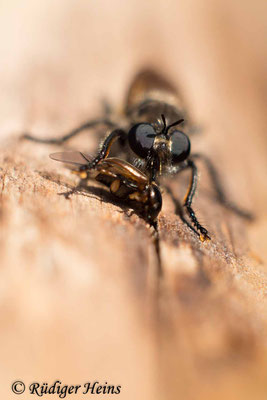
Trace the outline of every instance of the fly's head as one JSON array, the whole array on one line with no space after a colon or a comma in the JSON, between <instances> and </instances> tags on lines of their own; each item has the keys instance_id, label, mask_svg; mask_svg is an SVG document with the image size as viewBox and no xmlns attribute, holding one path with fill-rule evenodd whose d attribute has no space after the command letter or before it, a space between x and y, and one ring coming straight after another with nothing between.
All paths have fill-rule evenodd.
<instances>
[{"instance_id":1,"label":"fly's head","mask_svg":"<svg viewBox=\"0 0 267 400\"><path fill-rule=\"evenodd\" d=\"M183 118L167 126L164 115L161 115L162 120L161 129L157 130L151 123L139 123L134 125L130 130L128 136L129 145L131 149L137 156L146 161L148 167L156 171L156 174L161 174L162 170L166 166L178 164L187 159L190 153L190 141L187 135L180 130L176 129L171 129L183 122Z\"/></svg>"}]
</instances>

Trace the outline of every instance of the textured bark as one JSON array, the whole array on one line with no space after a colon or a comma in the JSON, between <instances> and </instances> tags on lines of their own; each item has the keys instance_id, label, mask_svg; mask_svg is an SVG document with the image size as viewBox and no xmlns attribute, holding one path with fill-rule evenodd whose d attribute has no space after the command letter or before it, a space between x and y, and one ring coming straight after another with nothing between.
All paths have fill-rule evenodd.
<instances>
[{"instance_id":1,"label":"textured bark","mask_svg":"<svg viewBox=\"0 0 267 400\"><path fill-rule=\"evenodd\" d=\"M264 399L267 393L266 376L266 243L267 225L266 202L266 112L262 89L265 84L263 42L257 27L265 28L261 18L265 6L257 1L252 10L242 3L242 10L224 2L204 2L203 9L195 2L168 3L168 8L159 0L155 9L140 2L101 2L102 6L81 1L69 1L63 6L50 1L31 2L19 13L19 2L3 7L1 45L5 61L1 67L1 229L0 238L1 260L0 298L1 318L1 398L14 398L9 385L18 378L29 384L34 381L52 383L57 379L68 385L97 381L122 386L120 399ZM148 64L160 68L180 87L192 115L203 133L192 136L193 151L202 151L213 160L219 171L229 198L257 215L253 222L248 222L222 207L215 198L211 183L203 165L199 163L201 179L194 207L201 222L211 231L211 242L201 243L181 221L168 194L163 194L163 209L159 217L159 231L163 278L157 278L157 258L150 230L144 222L123 203L119 203L100 185L92 181L88 188L66 199L62 194L77 184L77 178L61 165L49 160L48 154L62 148L22 141L18 137L27 130L40 136L56 136L101 113L101 98L107 97L119 111L129 82L138 69ZM84 150L91 153L96 149L103 130L99 129L71 141L63 148ZM175 194L181 201L186 191L188 177L186 173L170 183ZM255 28L243 36L251 26Z\"/></svg>"}]
</instances>

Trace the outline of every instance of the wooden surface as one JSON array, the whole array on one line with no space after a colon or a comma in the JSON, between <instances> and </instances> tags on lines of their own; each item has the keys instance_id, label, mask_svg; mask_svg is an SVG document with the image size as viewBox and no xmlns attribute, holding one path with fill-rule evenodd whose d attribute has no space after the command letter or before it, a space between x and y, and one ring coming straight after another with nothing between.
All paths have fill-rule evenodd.
<instances>
[{"instance_id":1,"label":"wooden surface","mask_svg":"<svg viewBox=\"0 0 267 400\"><path fill-rule=\"evenodd\" d=\"M267 254L266 167L266 82L264 43L266 4L262 2L246 3L208 2L185 1L181 3L156 1L153 8L139 1L90 3L70 0L61 4L46 0L24 4L14 1L4 6L0 17L2 62L0 67L1 149L1 218L0 247L1 251L0 310L1 398L16 398L9 387L17 378L28 384L35 381L53 383L57 378L69 386L95 380L123 386L120 394L111 396L122 399L265 399L267 395L266 312ZM255 221L249 223L218 205L204 166L200 163L200 183L194 206L200 221L210 230L212 241L202 244L181 222L167 193L163 194L164 206L159 218L160 243L164 276L161 282L157 280L155 251L149 230L144 221L114 200L104 188L92 181L87 190L66 200L62 194L77 184L77 178L62 166L48 158L49 153L60 150L57 146L35 144L18 139L25 130L45 137L58 135L101 113L101 99L108 98L117 113L121 109L130 79L145 64L157 68L180 88L196 124L201 127L202 133L192 136L192 148L209 156L217 166L229 198L256 215ZM94 152L103 132L99 130L70 141L66 148ZM170 183L178 198L183 200L188 177L186 173ZM26 392L19 399L29 398Z\"/></svg>"}]
</instances>

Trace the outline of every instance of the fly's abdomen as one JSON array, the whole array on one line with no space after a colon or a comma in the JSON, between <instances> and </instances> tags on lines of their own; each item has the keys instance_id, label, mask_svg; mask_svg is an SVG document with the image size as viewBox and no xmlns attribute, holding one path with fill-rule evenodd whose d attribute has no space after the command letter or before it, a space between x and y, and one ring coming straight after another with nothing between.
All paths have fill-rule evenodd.
<instances>
[{"instance_id":1,"label":"fly's abdomen","mask_svg":"<svg viewBox=\"0 0 267 400\"><path fill-rule=\"evenodd\" d=\"M146 69L137 74L133 80L128 91L126 99L125 112L128 117L134 121L142 120L144 122L155 122L161 114L165 115L166 119L171 121L181 119L184 115L183 102L175 87L168 82L165 78L158 73L150 69Z\"/></svg>"}]
</instances>

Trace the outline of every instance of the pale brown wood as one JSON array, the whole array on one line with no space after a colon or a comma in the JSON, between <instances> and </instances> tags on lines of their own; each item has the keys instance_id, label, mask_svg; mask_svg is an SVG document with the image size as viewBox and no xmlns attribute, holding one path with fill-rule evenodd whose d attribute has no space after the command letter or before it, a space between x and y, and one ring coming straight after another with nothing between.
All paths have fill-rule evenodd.
<instances>
[{"instance_id":1,"label":"pale brown wood","mask_svg":"<svg viewBox=\"0 0 267 400\"><path fill-rule=\"evenodd\" d=\"M2 56L0 83L1 133L1 218L0 247L1 251L0 308L1 398L14 398L9 386L18 378L28 384L35 381L52 383L57 379L68 385L97 381L123 386L119 399L265 399L267 394L266 375L267 358L266 349L267 214L266 209L266 106L264 97L266 52L263 40L266 29L263 19L267 4L259 2L236 5L223 2L154 2L153 6L142 1L92 3L74 0L59 4L46 0L39 3L32 1L22 7L18 1L5 5L0 19L1 33L0 49ZM27 131L46 137L56 136L101 113L101 99L108 98L118 118L129 83L137 70L147 65L157 68L179 87L192 116L203 133L192 136L193 151L202 151L213 160L219 171L229 198L256 215L254 222L247 222L218 204L204 166L200 163L200 183L194 207L200 220L210 231L212 240L203 244L183 225L168 194L163 193L164 205L159 218L160 246L164 276L159 282L157 275L157 260L150 230L142 219L117 202L101 185L91 182L87 191L76 193L68 201L62 194L77 184L77 178L61 165L47 158L50 152L59 151L62 147L20 141L20 135ZM89 154L97 148L102 129L70 141L64 148L84 150ZM170 183L182 202L189 177L186 173Z\"/></svg>"}]
</instances>

